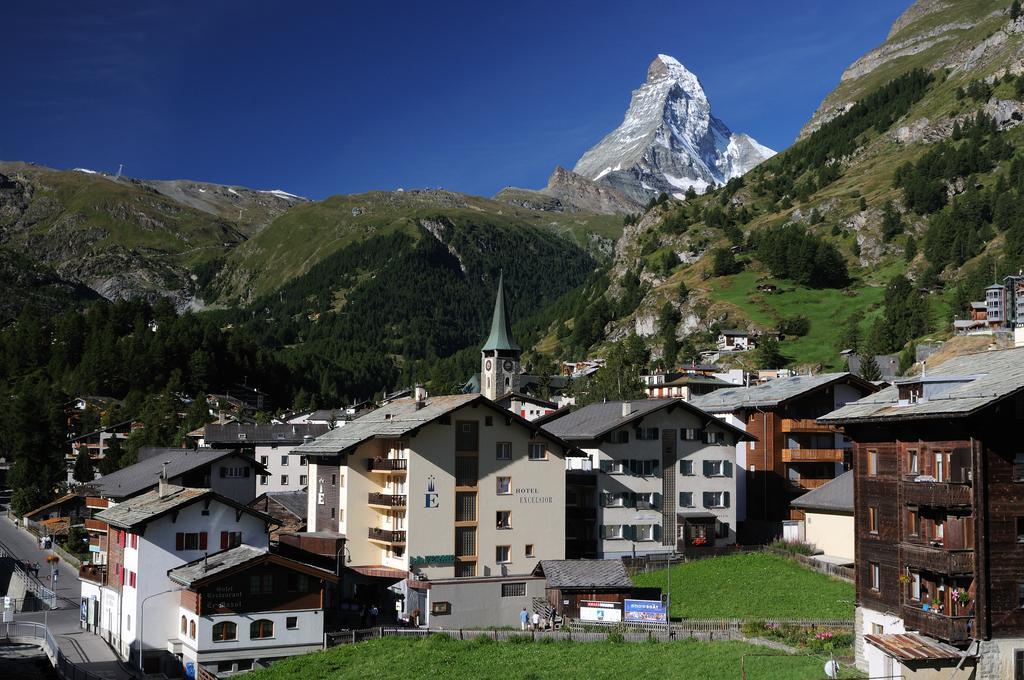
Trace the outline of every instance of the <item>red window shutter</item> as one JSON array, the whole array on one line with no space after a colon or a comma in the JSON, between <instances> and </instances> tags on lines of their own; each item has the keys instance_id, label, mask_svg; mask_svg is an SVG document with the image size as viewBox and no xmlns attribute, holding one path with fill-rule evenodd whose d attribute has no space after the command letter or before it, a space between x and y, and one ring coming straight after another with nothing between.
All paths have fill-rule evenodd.
<instances>
[{"instance_id":1,"label":"red window shutter","mask_svg":"<svg viewBox=\"0 0 1024 680\"><path fill-rule=\"evenodd\" d=\"M220 546L223 551L228 548L228 531L222 531L220 535Z\"/></svg>"},{"instance_id":2,"label":"red window shutter","mask_svg":"<svg viewBox=\"0 0 1024 680\"><path fill-rule=\"evenodd\" d=\"M121 564L117 563L116 565L115 563L115 575L119 576L121 572L122 568Z\"/></svg>"},{"instance_id":3,"label":"red window shutter","mask_svg":"<svg viewBox=\"0 0 1024 680\"><path fill-rule=\"evenodd\" d=\"M125 547L127 543L127 532L123 531L121 531L119 535L120 545L121 547Z\"/></svg>"},{"instance_id":4,"label":"red window shutter","mask_svg":"<svg viewBox=\"0 0 1024 680\"><path fill-rule=\"evenodd\" d=\"M122 569L120 572L120 584L123 586L125 583L125 570Z\"/></svg>"},{"instance_id":5,"label":"red window shutter","mask_svg":"<svg viewBox=\"0 0 1024 680\"><path fill-rule=\"evenodd\" d=\"M199 550L206 550L208 545L207 538L207 532L200 532L199 537Z\"/></svg>"},{"instance_id":6,"label":"red window shutter","mask_svg":"<svg viewBox=\"0 0 1024 680\"><path fill-rule=\"evenodd\" d=\"M138 535L136 534L132 534L131 539L131 546L133 549L137 549L138 545Z\"/></svg>"},{"instance_id":7,"label":"red window shutter","mask_svg":"<svg viewBox=\"0 0 1024 680\"><path fill-rule=\"evenodd\" d=\"M181 552L184 548L184 535L181 531L176 534L176 550Z\"/></svg>"}]
</instances>

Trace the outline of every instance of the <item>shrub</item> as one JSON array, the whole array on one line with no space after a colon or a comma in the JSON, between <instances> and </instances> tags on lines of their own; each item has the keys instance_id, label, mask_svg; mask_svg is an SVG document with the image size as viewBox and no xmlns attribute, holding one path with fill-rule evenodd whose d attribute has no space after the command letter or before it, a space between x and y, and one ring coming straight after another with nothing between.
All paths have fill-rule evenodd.
<instances>
[{"instance_id":1,"label":"shrub","mask_svg":"<svg viewBox=\"0 0 1024 680\"><path fill-rule=\"evenodd\" d=\"M805 542L784 540L780 538L769 544L770 548L787 552L796 555L802 555L807 556L815 554L816 550L814 546Z\"/></svg>"}]
</instances>

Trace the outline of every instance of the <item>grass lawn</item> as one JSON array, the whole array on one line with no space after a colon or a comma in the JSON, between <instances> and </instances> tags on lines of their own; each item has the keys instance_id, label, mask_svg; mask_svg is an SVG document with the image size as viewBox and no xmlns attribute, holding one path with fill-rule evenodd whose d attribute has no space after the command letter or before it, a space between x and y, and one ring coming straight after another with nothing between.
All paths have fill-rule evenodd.
<instances>
[{"instance_id":1,"label":"grass lawn","mask_svg":"<svg viewBox=\"0 0 1024 680\"><path fill-rule=\"evenodd\" d=\"M504 680L528 679L605 678L618 680L625 676L704 680L742 677L741 664L748 680L796 680L821 678L825 656L789 656L764 648L737 642L704 643L690 640L668 643L494 642L488 639L463 642L440 635L418 640L389 638L339 647L327 651L283 660L264 670L247 675L251 680L318 679L336 678L434 680L453 678L500 678ZM843 678L863 677L850 669L844 669Z\"/></svg>"},{"instance_id":2,"label":"grass lawn","mask_svg":"<svg viewBox=\"0 0 1024 680\"><path fill-rule=\"evenodd\" d=\"M786 558L766 553L744 553L729 556L693 561L671 567L671 614L675 617L698 618L736 618L748 620L770 618L801 619L853 618L855 592L852 584L809 570ZM635 575L634 580L637 585L666 588L666 570Z\"/></svg>"}]
</instances>

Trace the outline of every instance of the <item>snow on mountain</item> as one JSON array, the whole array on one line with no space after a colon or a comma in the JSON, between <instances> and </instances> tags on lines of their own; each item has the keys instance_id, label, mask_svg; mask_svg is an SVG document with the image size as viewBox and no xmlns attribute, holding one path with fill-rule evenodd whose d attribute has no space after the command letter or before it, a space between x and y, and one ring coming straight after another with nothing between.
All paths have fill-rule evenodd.
<instances>
[{"instance_id":1,"label":"snow on mountain","mask_svg":"<svg viewBox=\"0 0 1024 680\"><path fill-rule=\"evenodd\" d=\"M709 101L697 77L672 56L658 55L649 66L645 83L633 92L629 108L622 123L580 158L573 171L591 180L612 186L642 203L662 192L680 195L691 187L700 194L713 184L721 184L748 171L776 153L744 134L733 133L723 122L712 115Z\"/></svg>"}]
</instances>

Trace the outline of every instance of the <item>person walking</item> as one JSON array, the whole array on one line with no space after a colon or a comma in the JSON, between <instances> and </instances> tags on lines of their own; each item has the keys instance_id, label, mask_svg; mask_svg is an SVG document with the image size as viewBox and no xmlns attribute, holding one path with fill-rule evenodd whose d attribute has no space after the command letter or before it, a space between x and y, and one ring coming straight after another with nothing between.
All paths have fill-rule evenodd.
<instances>
[{"instance_id":1,"label":"person walking","mask_svg":"<svg viewBox=\"0 0 1024 680\"><path fill-rule=\"evenodd\" d=\"M529 615L526 608L524 607L521 612L520 615L521 630L526 631L528 622L529 618Z\"/></svg>"},{"instance_id":2,"label":"person walking","mask_svg":"<svg viewBox=\"0 0 1024 680\"><path fill-rule=\"evenodd\" d=\"M371 626L372 627L378 626L377 625L379 613L379 609L375 603L371 608L370 612Z\"/></svg>"},{"instance_id":3,"label":"person walking","mask_svg":"<svg viewBox=\"0 0 1024 680\"><path fill-rule=\"evenodd\" d=\"M532 616L532 622L533 630L535 631L539 629L540 619L540 614L535 611Z\"/></svg>"}]
</instances>

